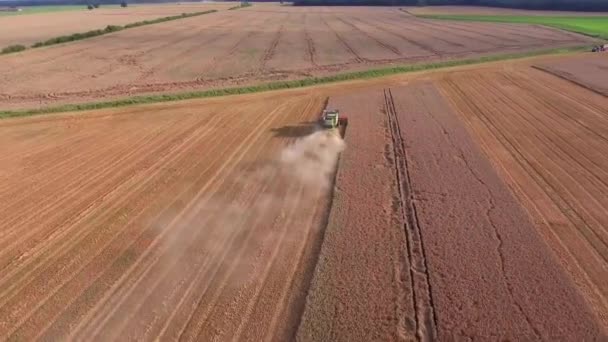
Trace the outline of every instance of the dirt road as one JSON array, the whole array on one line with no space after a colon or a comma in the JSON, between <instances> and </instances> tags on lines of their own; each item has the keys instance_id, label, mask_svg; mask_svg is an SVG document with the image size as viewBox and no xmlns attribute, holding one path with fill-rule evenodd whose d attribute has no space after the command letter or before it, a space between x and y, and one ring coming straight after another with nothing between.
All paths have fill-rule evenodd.
<instances>
[{"instance_id":1,"label":"dirt road","mask_svg":"<svg viewBox=\"0 0 608 342\"><path fill-rule=\"evenodd\" d=\"M201 106L194 104L134 108L83 115L50 116L20 120L8 120L0 122L0 216L0 339L19 340L73 338L104 341L112 338L209 340L238 338L250 340L289 339L298 323L319 243L333 162L342 146L338 138L316 134L287 144L312 132L310 126L299 124L316 118L325 98L305 96L282 99L244 99Z\"/></svg>"},{"instance_id":2,"label":"dirt road","mask_svg":"<svg viewBox=\"0 0 608 342\"><path fill-rule=\"evenodd\" d=\"M77 42L0 57L0 109L41 106L147 93L250 84L263 81L282 80L330 74L346 70L358 70L380 65L423 62L480 55L577 45L588 42L589 38L547 28L504 24L429 21L416 18L394 8L306 8L269 5L261 5L235 11L228 11L127 30Z\"/></svg>"}]
</instances>

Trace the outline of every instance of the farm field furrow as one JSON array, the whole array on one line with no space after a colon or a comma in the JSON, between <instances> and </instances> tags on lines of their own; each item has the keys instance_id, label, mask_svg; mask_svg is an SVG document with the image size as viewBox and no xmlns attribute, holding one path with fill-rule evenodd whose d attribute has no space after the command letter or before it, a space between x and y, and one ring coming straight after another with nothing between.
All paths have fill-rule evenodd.
<instances>
[{"instance_id":1,"label":"farm field furrow","mask_svg":"<svg viewBox=\"0 0 608 342\"><path fill-rule=\"evenodd\" d=\"M213 9L226 10L230 5L226 3L203 4L191 3L183 4L130 4L126 9L115 6L108 8L101 7L94 10L88 10L83 3L81 10L65 12L40 13L18 16L0 16L0 49L13 44L29 45L55 37L104 28L109 25L123 25L136 22L177 15L184 13L201 12Z\"/></svg>"},{"instance_id":2,"label":"farm field furrow","mask_svg":"<svg viewBox=\"0 0 608 342\"><path fill-rule=\"evenodd\" d=\"M608 128L608 114L605 97L547 73L530 68L516 70L497 68L473 73L455 73L445 76L439 83L493 163L528 210L540 232L571 277L604 327L608 327L608 290L605 285L608 281L608 218L606 214L608 205L608 162L605 157L608 152L608 140L605 133Z\"/></svg>"},{"instance_id":3,"label":"farm field furrow","mask_svg":"<svg viewBox=\"0 0 608 342\"><path fill-rule=\"evenodd\" d=\"M577 56L577 57L538 64L533 67L550 73L580 85L598 93L608 96L608 58L602 55L592 56L588 55L584 57Z\"/></svg>"},{"instance_id":4,"label":"farm field furrow","mask_svg":"<svg viewBox=\"0 0 608 342\"><path fill-rule=\"evenodd\" d=\"M129 95L251 84L263 81L296 79L306 76L321 76L348 70L359 70L373 66L427 61L586 44L591 38L548 28L487 23L463 23L419 19L395 8L372 8L338 7L314 10L298 7L261 5L232 11L225 11L127 30L85 40L0 57L0 109L11 109L121 97ZM244 30L240 23L247 23Z\"/></svg>"},{"instance_id":5,"label":"farm field furrow","mask_svg":"<svg viewBox=\"0 0 608 342\"><path fill-rule=\"evenodd\" d=\"M83 115L61 115L0 122L0 146L26 147L25 153L3 156L0 207L4 219L0 228L0 318L0 339L53 340L68 338L96 340L124 337L136 339L175 338L198 340L238 338L287 340L293 336L300 317L319 244L333 167L342 145L341 139L323 132L311 135L313 128L305 123L317 117L325 98L314 95L300 95L280 99L255 97L226 101L142 107ZM47 146L27 154L28 147L39 145L42 138ZM319 144L335 148L319 151ZM308 154L321 154L310 160Z\"/></svg>"}]
</instances>

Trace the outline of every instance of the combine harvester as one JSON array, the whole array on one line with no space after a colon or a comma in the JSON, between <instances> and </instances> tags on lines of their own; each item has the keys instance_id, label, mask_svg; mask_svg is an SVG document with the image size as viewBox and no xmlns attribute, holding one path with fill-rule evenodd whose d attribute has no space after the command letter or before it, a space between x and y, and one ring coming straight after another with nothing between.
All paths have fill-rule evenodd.
<instances>
[{"instance_id":1,"label":"combine harvester","mask_svg":"<svg viewBox=\"0 0 608 342\"><path fill-rule=\"evenodd\" d=\"M335 130L339 131L341 137L344 138L346 127L348 124L348 118L345 116L341 116L339 110L335 109L331 110L327 109L323 110L321 118L319 120L320 125L324 128L330 130Z\"/></svg>"}]
</instances>

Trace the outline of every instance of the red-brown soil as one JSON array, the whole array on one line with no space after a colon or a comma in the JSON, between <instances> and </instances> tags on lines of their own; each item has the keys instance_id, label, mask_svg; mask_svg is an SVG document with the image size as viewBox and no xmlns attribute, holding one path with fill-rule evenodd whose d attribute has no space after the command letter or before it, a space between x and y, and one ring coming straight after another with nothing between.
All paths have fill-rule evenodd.
<instances>
[{"instance_id":1,"label":"red-brown soil","mask_svg":"<svg viewBox=\"0 0 608 342\"><path fill-rule=\"evenodd\" d=\"M395 8L309 8L262 5L234 11L228 11L127 30L86 40L0 57L0 109L43 106L51 104L79 102L103 98L122 97L135 94L249 84L264 81L301 78L306 76L325 75L346 70L358 70L380 65L424 62L480 55L568 46L589 42L590 38L542 27L503 24L430 21L417 18Z\"/></svg>"},{"instance_id":2,"label":"red-brown soil","mask_svg":"<svg viewBox=\"0 0 608 342\"><path fill-rule=\"evenodd\" d=\"M0 48L15 44L22 44L28 46L37 42L64 35L104 28L108 25L123 25L135 22L182 14L183 13L200 12L212 9L226 9L232 4L224 3L184 3L182 4L147 4L143 5L131 4L126 8L122 8L115 5L111 7L106 7L102 4L100 8L93 10L87 10L86 6L82 4L82 10L76 11L57 12L10 16L0 16Z\"/></svg>"},{"instance_id":3,"label":"red-brown soil","mask_svg":"<svg viewBox=\"0 0 608 342\"><path fill-rule=\"evenodd\" d=\"M74 115L49 116L19 120L7 120L0 122L0 316L0 340L59 340L70 338L89 340L127 339L242 340L289 340L298 324L320 240L331 176L305 158L310 152L302 142L284 149L292 140L310 133L311 127L300 123L315 120L325 100L314 95L278 99L258 96L216 102L171 104ZM321 140L325 150L313 145L313 154L327 150L327 140Z\"/></svg>"},{"instance_id":4,"label":"red-brown soil","mask_svg":"<svg viewBox=\"0 0 608 342\"><path fill-rule=\"evenodd\" d=\"M546 71L560 77L571 81L579 85L604 95L608 97L608 54L604 53L598 53L594 54L590 53L584 55L571 58L552 61L535 65L535 68Z\"/></svg>"}]
</instances>

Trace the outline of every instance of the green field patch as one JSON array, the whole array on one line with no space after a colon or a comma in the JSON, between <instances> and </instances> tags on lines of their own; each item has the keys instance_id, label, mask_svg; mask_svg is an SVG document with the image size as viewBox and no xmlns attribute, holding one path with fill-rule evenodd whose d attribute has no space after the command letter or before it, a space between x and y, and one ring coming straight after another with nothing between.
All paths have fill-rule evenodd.
<instances>
[{"instance_id":1,"label":"green field patch","mask_svg":"<svg viewBox=\"0 0 608 342\"><path fill-rule=\"evenodd\" d=\"M453 20L467 21L488 22L517 23L522 24L534 24L547 26L582 34L597 38L608 39L608 16L588 16L584 17L570 16L521 16L517 15L513 16L509 15L418 15L420 17L432 19Z\"/></svg>"}]
</instances>

